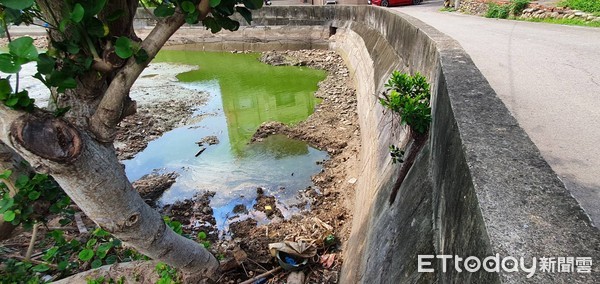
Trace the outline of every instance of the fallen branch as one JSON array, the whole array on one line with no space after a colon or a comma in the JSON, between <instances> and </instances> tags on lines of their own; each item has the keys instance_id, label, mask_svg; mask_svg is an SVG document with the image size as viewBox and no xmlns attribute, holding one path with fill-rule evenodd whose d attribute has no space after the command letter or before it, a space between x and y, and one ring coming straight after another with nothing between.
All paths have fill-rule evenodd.
<instances>
[{"instance_id":1,"label":"fallen branch","mask_svg":"<svg viewBox=\"0 0 600 284\"><path fill-rule=\"evenodd\" d=\"M258 280L267 276L277 274L275 273L281 272L279 271L283 269L280 267L278 267L264 273L258 275L252 278L240 283L241 284L249 284L253 283Z\"/></svg>"}]
</instances>

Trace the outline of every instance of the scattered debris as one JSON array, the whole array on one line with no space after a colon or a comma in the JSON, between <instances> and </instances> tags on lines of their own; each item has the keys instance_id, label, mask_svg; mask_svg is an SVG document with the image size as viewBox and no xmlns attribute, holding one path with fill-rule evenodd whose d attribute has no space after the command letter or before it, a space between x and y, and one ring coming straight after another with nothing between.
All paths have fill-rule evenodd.
<instances>
[{"instance_id":1,"label":"scattered debris","mask_svg":"<svg viewBox=\"0 0 600 284\"><path fill-rule=\"evenodd\" d=\"M195 157L197 157L203 153L206 149L207 148L202 147L195 155Z\"/></svg>"},{"instance_id":2,"label":"scattered debris","mask_svg":"<svg viewBox=\"0 0 600 284\"><path fill-rule=\"evenodd\" d=\"M209 146L219 144L220 142L217 136L207 136L203 138L199 141L195 143L199 145L199 146L203 146L204 144L208 144Z\"/></svg>"}]
</instances>

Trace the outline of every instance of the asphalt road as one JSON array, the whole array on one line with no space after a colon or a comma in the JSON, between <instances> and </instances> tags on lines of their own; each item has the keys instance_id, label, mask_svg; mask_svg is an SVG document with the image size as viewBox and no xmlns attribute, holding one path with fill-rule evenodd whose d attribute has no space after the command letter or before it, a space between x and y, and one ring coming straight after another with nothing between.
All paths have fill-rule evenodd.
<instances>
[{"instance_id":1,"label":"asphalt road","mask_svg":"<svg viewBox=\"0 0 600 284\"><path fill-rule=\"evenodd\" d=\"M591 217L596 225L600 225L600 28L590 28L506 20L490 19L474 16L438 11L442 6L442 1L431 1L418 6L395 7L391 9L417 18L457 40L468 53L502 100L540 150L543 156Z\"/></svg>"}]
</instances>

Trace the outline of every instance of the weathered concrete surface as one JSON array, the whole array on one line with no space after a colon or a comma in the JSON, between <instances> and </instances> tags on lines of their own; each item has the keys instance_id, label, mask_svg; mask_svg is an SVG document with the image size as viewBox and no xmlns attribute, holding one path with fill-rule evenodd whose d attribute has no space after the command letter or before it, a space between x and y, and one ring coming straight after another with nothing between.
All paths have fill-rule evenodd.
<instances>
[{"instance_id":1,"label":"weathered concrete surface","mask_svg":"<svg viewBox=\"0 0 600 284\"><path fill-rule=\"evenodd\" d=\"M512 114L530 137L546 160L598 226L600 222L600 150L598 143L600 139L600 79L600 29L584 27L490 19L456 13L440 12L442 0L433 0L418 6L395 7L391 10L408 14L421 20L457 40L468 53Z\"/></svg>"},{"instance_id":2,"label":"weathered concrete surface","mask_svg":"<svg viewBox=\"0 0 600 284\"><path fill-rule=\"evenodd\" d=\"M431 154L430 171L433 186L434 240L436 254L485 257L497 253L502 257L510 256L527 258L549 256L591 256L598 260L599 235L579 206L539 154L537 149L507 110L468 56L457 43L419 21L409 17L394 16L383 8L340 7L335 16L339 26L347 25L349 32L359 34L364 41L364 49L368 51L371 59L354 65L356 69L362 69L366 62L373 62L373 78L356 77L357 85L375 83L375 92L361 94L360 90L368 90L359 86L359 105L373 106L371 111L359 111L361 119L368 121L362 129L365 168L373 168L359 179L353 236L348 245L348 255L344 268L343 283L368 282L371 271L366 268L386 265L382 257L378 264L366 265L364 259L375 259L383 254L377 250L365 250L379 238L375 233L379 223L392 233L393 229L374 214L380 210L395 210L375 196L389 195L389 190L373 174L385 180L390 176L381 175L389 165L381 162L389 144L394 142L386 129L377 117L381 111L372 95L382 91L383 84L394 65L411 72L419 71L430 78L434 87L433 100L433 124L430 137ZM529 279L522 273L458 273L451 269L445 274L438 265L438 280L443 283L452 282L490 283L497 282L517 283L528 282L535 283L550 282L589 283L598 281L598 274L543 274L539 272ZM401 280L390 275L382 283L399 283L418 278L419 273L406 270ZM394 218L399 219L413 211L400 210ZM384 48L388 43L396 52L392 55ZM410 190L398 197L412 199ZM381 134L369 133L375 124ZM400 228L417 232L424 227ZM362 255L364 260L354 260L356 255ZM349 25L343 19L353 19ZM405 264L412 262L406 258Z\"/></svg>"}]
</instances>

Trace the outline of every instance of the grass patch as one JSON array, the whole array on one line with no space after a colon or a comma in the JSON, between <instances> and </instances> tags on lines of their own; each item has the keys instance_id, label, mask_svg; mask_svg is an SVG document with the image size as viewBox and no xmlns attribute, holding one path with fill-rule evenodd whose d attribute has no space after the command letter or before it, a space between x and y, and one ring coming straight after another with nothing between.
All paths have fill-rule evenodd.
<instances>
[{"instance_id":1,"label":"grass patch","mask_svg":"<svg viewBox=\"0 0 600 284\"><path fill-rule=\"evenodd\" d=\"M488 9L485 15L486 18L492 18L507 19L509 15L510 9L509 5L499 5L491 1L488 5Z\"/></svg>"},{"instance_id":2,"label":"grass patch","mask_svg":"<svg viewBox=\"0 0 600 284\"><path fill-rule=\"evenodd\" d=\"M594 15L600 15L600 0L562 0L559 4L560 6L564 6L568 7L572 9L580 10L585 12L594 13Z\"/></svg>"},{"instance_id":3,"label":"grass patch","mask_svg":"<svg viewBox=\"0 0 600 284\"><path fill-rule=\"evenodd\" d=\"M558 19L548 18L544 19L526 18L518 18L517 20L532 22L552 23L553 24L572 25L576 26L595 27L600 27L600 22L587 22L583 20L577 19Z\"/></svg>"},{"instance_id":4,"label":"grass patch","mask_svg":"<svg viewBox=\"0 0 600 284\"><path fill-rule=\"evenodd\" d=\"M527 7L531 0L511 0L508 5L500 5L496 3L492 2L488 2L488 9L484 17L491 18L495 18L506 19L510 16L516 16L522 14L523 10Z\"/></svg>"},{"instance_id":5,"label":"grass patch","mask_svg":"<svg viewBox=\"0 0 600 284\"><path fill-rule=\"evenodd\" d=\"M439 10L441 12L453 12L458 11L453 7L444 7Z\"/></svg>"}]
</instances>

